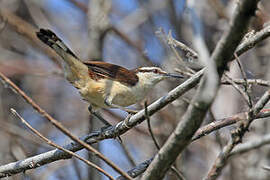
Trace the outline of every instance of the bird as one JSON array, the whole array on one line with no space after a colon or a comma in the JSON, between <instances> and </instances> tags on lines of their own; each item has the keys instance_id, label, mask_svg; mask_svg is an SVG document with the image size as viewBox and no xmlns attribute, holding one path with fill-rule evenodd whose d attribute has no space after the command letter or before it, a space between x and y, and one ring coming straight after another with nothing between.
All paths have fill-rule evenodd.
<instances>
[{"instance_id":1,"label":"bird","mask_svg":"<svg viewBox=\"0 0 270 180\"><path fill-rule=\"evenodd\" d=\"M61 56L63 67L64 76L79 92L83 99L89 103L93 112L94 112L101 108L118 108L130 112L126 107L137 103L143 100L149 92L153 89L155 85L164 80L170 78L183 78L181 74L168 73L158 67L141 67L133 69L127 69L121 66L101 61L83 61L75 55L61 39L52 31L48 29L43 29L41 28L36 34L39 39L48 46L52 48L57 54Z\"/></svg>"}]
</instances>

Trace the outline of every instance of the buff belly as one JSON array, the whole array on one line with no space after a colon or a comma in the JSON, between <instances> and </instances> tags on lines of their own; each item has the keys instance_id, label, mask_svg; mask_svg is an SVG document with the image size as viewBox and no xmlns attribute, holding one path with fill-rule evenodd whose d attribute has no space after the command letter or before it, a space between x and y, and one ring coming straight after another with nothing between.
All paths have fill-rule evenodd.
<instances>
[{"instance_id":1,"label":"buff belly","mask_svg":"<svg viewBox=\"0 0 270 180\"><path fill-rule=\"evenodd\" d=\"M102 80L88 82L85 87L80 89L80 93L84 99L84 100L88 101L91 105L97 108L111 108L105 103L106 99L113 104L116 105L124 107L129 106L136 103L138 99L135 94L130 90L132 89L123 84L119 82L114 82L108 79L100 79Z\"/></svg>"}]
</instances>

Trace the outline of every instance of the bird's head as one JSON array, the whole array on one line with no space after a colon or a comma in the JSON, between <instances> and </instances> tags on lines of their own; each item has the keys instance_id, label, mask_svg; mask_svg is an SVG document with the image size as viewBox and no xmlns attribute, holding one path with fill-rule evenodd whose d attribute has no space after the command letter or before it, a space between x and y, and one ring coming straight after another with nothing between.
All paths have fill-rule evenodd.
<instances>
[{"instance_id":1,"label":"bird's head","mask_svg":"<svg viewBox=\"0 0 270 180\"><path fill-rule=\"evenodd\" d=\"M136 71L136 75L139 77L140 81L144 81L146 84L150 84L154 85L163 80L169 78L182 78L184 77L178 74L168 73L162 70L161 68L157 67L140 67L142 68L138 68L134 71Z\"/></svg>"}]
</instances>

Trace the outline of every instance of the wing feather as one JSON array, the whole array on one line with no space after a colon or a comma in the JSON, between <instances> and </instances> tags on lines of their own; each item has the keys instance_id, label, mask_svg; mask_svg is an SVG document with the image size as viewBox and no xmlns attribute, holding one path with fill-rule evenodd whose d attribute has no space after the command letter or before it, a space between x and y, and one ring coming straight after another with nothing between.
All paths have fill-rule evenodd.
<instances>
[{"instance_id":1,"label":"wing feather","mask_svg":"<svg viewBox=\"0 0 270 180\"><path fill-rule=\"evenodd\" d=\"M131 71L125 68L114 64L106 63L98 61L87 61L83 63L88 66L89 70L89 74L93 76L94 75L96 75L96 79L105 78L107 78L115 80L120 82L121 83L127 84L131 86L135 86L138 81L138 78L135 72L133 71Z\"/></svg>"}]
</instances>

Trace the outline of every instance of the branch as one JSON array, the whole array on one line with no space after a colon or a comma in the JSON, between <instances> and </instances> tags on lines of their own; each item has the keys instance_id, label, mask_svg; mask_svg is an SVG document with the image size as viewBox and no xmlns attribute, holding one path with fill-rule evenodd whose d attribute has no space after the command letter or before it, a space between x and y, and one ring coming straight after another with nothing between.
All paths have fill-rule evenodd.
<instances>
[{"instance_id":1,"label":"branch","mask_svg":"<svg viewBox=\"0 0 270 180\"><path fill-rule=\"evenodd\" d=\"M215 49L212 55L212 56L216 63L217 64L218 72L220 76L222 75L224 71L228 69L227 64L234 59L233 52L237 51L236 52L236 56L240 56L242 52L241 50L243 49L241 46L242 44L239 45L240 41L242 40L249 24L251 17L253 17L257 8L257 4L260 0L242 0L244 1L239 1L237 8L235 12L229 29L222 37ZM243 45L247 48L246 45L248 44L252 46L251 48L254 47L249 41L244 41ZM259 38L265 38L259 35L255 38L261 39ZM245 52L248 50L246 49L243 51ZM257 42L255 41L251 41L255 43ZM237 48L238 45L239 49L235 49Z\"/></svg>"},{"instance_id":2,"label":"branch","mask_svg":"<svg viewBox=\"0 0 270 180\"><path fill-rule=\"evenodd\" d=\"M109 29L110 25L109 15L111 7L111 1L101 0L93 0L88 2L88 10L87 15L88 27L87 25L88 31L88 41L89 39L88 48L88 58L92 59L101 60L102 60L102 55L103 49L104 39Z\"/></svg>"},{"instance_id":3,"label":"branch","mask_svg":"<svg viewBox=\"0 0 270 180\"><path fill-rule=\"evenodd\" d=\"M26 170L36 168L41 166L58 160L72 158L69 154L57 149L47 152L19 161L11 163L6 165L0 166L0 177L6 177L7 174L16 174ZM246 116L244 114L249 112L244 112L246 113L241 113L231 117L220 120L218 120L215 124L211 123L199 129L194 136L193 141L194 141L216 130L230 125L245 119ZM81 140L85 141L90 144L94 143L102 139L100 138L105 136L106 133L109 137L107 130L95 132L80 138ZM127 172L130 176L134 178L143 173L151 162L153 158L147 160L135 167L131 170ZM64 148L74 152L82 149L83 147L77 143L71 143L63 147ZM264 109L258 114L257 118L264 118L270 116L270 109Z\"/></svg>"},{"instance_id":4,"label":"branch","mask_svg":"<svg viewBox=\"0 0 270 180\"><path fill-rule=\"evenodd\" d=\"M264 93L264 94L249 113L248 112L247 120L240 124L238 128L232 133L232 137L228 144L227 144L219 154L210 170L209 171L207 175L206 180L213 180L217 178L221 173L221 172L227 163L230 154L235 146L241 142L244 135L247 132L250 125L253 121L258 115L262 108L266 105L270 98L270 90L269 90Z\"/></svg>"},{"instance_id":5,"label":"branch","mask_svg":"<svg viewBox=\"0 0 270 180\"><path fill-rule=\"evenodd\" d=\"M80 145L88 150L93 153L100 158L115 170L126 178L129 179L131 179L128 174L127 174L117 166L110 160L103 155L98 151L83 141L77 138L77 137L70 133L70 131L66 128L59 122L47 113L37 104L29 97L17 86L9 79L3 74L0 71L0 79L3 81L1 81L4 85L8 85L12 90L22 96L26 102L32 106L37 112L43 116L51 123L56 127L62 132ZM9 175L9 173L5 173L5 171L3 175ZM23 169L20 169L20 171L23 171ZM38 164L37 164L38 166L40 165Z\"/></svg>"},{"instance_id":6,"label":"branch","mask_svg":"<svg viewBox=\"0 0 270 180\"><path fill-rule=\"evenodd\" d=\"M192 142L198 140L198 139L207 135L215 131L225 127L229 126L238 122L247 120L248 115L247 117L248 112L245 112L234 115L234 116L218 120L202 127L198 129L193 138L192 137ZM264 138L263 136L262 140L254 141L252 141L246 145L241 148L236 148L229 156L234 155L234 151L236 153L242 153L262 146L266 144L268 144L270 138L266 137ZM132 172L135 171L140 171L142 174L152 161L154 157L152 157L152 158L140 164L129 171L128 172L131 176L132 177L134 178L140 175L139 173L135 173L133 177ZM270 117L270 109L263 109L256 117L256 119L267 118L265 117ZM253 147L249 146L248 144L253 145L255 145ZM143 166L145 169L142 169Z\"/></svg>"},{"instance_id":7,"label":"branch","mask_svg":"<svg viewBox=\"0 0 270 180\"><path fill-rule=\"evenodd\" d=\"M36 37L35 33L37 30L37 29L33 27L33 26L14 14L5 10L1 9L0 10L0 19L2 19L8 23L16 32L26 38L34 48L38 47L51 59L55 62L58 67L60 67L60 65L59 56L50 48L46 46L42 45L41 41Z\"/></svg>"},{"instance_id":8,"label":"branch","mask_svg":"<svg viewBox=\"0 0 270 180\"><path fill-rule=\"evenodd\" d=\"M146 100L144 105L145 107L145 117L146 115L148 129L152 139L157 149L160 150L160 146L157 141L152 130L150 121L150 117L148 115L147 104ZM173 173L175 173L176 177L180 180L184 180L185 179L184 177L173 164L170 168Z\"/></svg>"},{"instance_id":9,"label":"branch","mask_svg":"<svg viewBox=\"0 0 270 180\"><path fill-rule=\"evenodd\" d=\"M31 157L21 161L11 163L6 165L0 166L0 177L5 177L8 175L19 173L31 169L36 168L48 163L62 159L70 158L70 155L62 151L58 150L54 150L35 156ZM145 113L143 109L136 114L131 117L128 122L124 121L120 122L114 126L112 126L95 133L92 133L80 139L82 141L87 141L87 143L92 144L102 140L110 138L114 138L126 132L133 127L140 123L144 121L145 117ZM162 97L155 102L148 106L149 117L182 95L186 92L194 87L199 81L204 71L200 71L189 79L171 91L166 95ZM0 72L0 79L4 86L10 87L13 90L20 95L30 104L46 118L52 118L36 104L22 91L13 83L5 76ZM72 143L70 144L64 147L64 148L74 152L80 150L84 148L80 143Z\"/></svg>"},{"instance_id":10,"label":"branch","mask_svg":"<svg viewBox=\"0 0 270 180\"><path fill-rule=\"evenodd\" d=\"M181 152L182 152L191 141L192 137L201 124L207 111L215 97L217 91L217 87L215 79L213 76L215 76L212 61L217 63L217 68L219 76L221 77L223 73L227 68L227 64L235 51L241 40L244 36L248 26L249 21L254 14L257 6L258 0L247 0L243 1L240 1L235 13L233 17L231 25L228 31L222 37L212 55L211 60L209 60L206 73L207 73L207 78L202 81L192 102L189 106L187 111L179 122L176 128L164 145L157 154L152 162L147 169L142 178L142 180L162 179L165 175L167 171ZM203 57L204 63L207 60Z\"/></svg>"},{"instance_id":11,"label":"branch","mask_svg":"<svg viewBox=\"0 0 270 180\"><path fill-rule=\"evenodd\" d=\"M270 81L268 81L260 79L247 79L247 84L250 85L258 85L268 87L270 86ZM241 85L245 84L245 80L243 79L232 79L233 82L237 84ZM222 80L222 82L221 83L225 85L227 85L232 84L227 80Z\"/></svg>"},{"instance_id":12,"label":"branch","mask_svg":"<svg viewBox=\"0 0 270 180\"><path fill-rule=\"evenodd\" d=\"M194 136L193 135L192 141L194 141L204 136L209 134L214 131L230 125L234 124L238 122L247 120L248 114L250 112L244 112L235 115L231 117L226 118L219 120L216 121L204 126L197 130L197 131ZM263 109L256 117L255 119L258 119L265 118L270 116L270 109Z\"/></svg>"},{"instance_id":13,"label":"branch","mask_svg":"<svg viewBox=\"0 0 270 180\"><path fill-rule=\"evenodd\" d=\"M31 131L43 140L48 144L53 147L63 151L80 160L90 166L94 168L106 176L110 179L113 180L114 178L108 174L108 173L98 166L91 162L85 159L71 151L64 148L54 143L50 140L48 139L44 136L38 131L34 128L24 119L19 115L15 109L11 109L11 112L20 119L22 123L26 125Z\"/></svg>"},{"instance_id":14,"label":"branch","mask_svg":"<svg viewBox=\"0 0 270 180\"><path fill-rule=\"evenodd\" d=\"M137 50L137 51L142 57L147 65L152 65L153 67L153 64L149 58L149 57L144 54L146 53L143 53L143 49L137 44L139 43L133 42L130 38L130 37L113 25L110 25L110 28L109 26L108 31L112 31L113 32L117 35L124 41L129 45ZM85 13L88 13L88 7L79 1L75 0L68 0L80 9Z\"/></svg>"},{"instance_id":15,"label":"branch","mask_svg":"<svg viewBox=\"0 0 270 180\"><path fill-rule=\"evenodd\" d=\"M249 96L248 96L246 91L241 87L234 82L233 79L226 74L224 74L224 76L228 82L230 82L233 88L235 88L235 90L239 92L239 93L242 97L249 107L250 107L250 100Z\"/></svg>"},{"instance_id":16,"label":"branch","mask_svg":"<svg viewBox=\"0 0 270 180\"><path fill-rule=\"evenodd\" d=\"M258 32L253 35L248 37L249 38L244 39L242 43L238 46L236 50L236 54L238 57L249 50L249 49L253 48L257 44L266 38L269 37L270 33L270 25L268 25ZM231 60L232 60L236 57L233 56Z\"/></svg>"},{"instance_id":17,"label":"branch","mask_svg":"<svg viewBox=\"0 0 270 180\"><path fill-rule=\"evenodd\" d=\"M152 158L148 160L147 160L142 163L141 163L137 166L127 172L132 178L134 178L138 176L144 172L151 162L152 162L153 158ZM119 180L127 180L124 177L120 176L116 179Z\"/></svg>"},{"instance_id":18,"label":"branch","mask_svg":"<svg viewBox=\"0 0 270 180\"><path fill-rule=\"evenodd\" d=\"M152 162L147 169L142 178L143 180L150 179L163 179L167 171L171 166L177 157L180 152L188 145L193 135L199 127L208 109L209 108L217 90L217 81L214 81L212 86L206 86L206 84L209 84L209 80L204 79L200 85L197 91L196 95L194 99L190 104L187 111L182 118L174 131L160 150ZM213 87L213 91L209 90Z\"/></svg>"},{"instance_id":19,"label":"branch","mask_svg":"<svg viewBox=\"0 0 270 180\"><path fill-rule=\"evenodd\" d=\"M245 153L251 150L253 150L261 147L265 145L270 144L270 134L268 134L261 137L255 139L257 140L255 140L249 141L238 146L229 154L229 157L236 155Z\"/></svg>"},{"instance_id":20,"label":"branch","mask_svg":"<svg viewBox=\"0 0 270 180\"><path fill-rule=\"evenodd\" d=\"M71 158L71 156L64 152L56 149L51 151L50 151L19 161L0 166L0 177L5 177L5 174L15 174L47 164L58 160ZM190 78L185 82L177 87L166 95L162 97L148 107L148 111L150 116L167 105L169 103L173 101L186 92L197 85L201 76L202 76L204 69ZM86 141L91 144L106 139L116 137L126 132L130 129L126 127L121 122L115 126L109 128L102 131L94 132L79 139ZM250 37L251 41L245 41L238 46L242 48L237 48L237 55L239 56L256 45L256 44L265 39L269 37L270 33L269 32L270 26L268 26L263 29L254 35L255 36ZM130 128L135 126L143 121L145 112L141 111L132 117L131 116L129 126ZM76 143L71 143L63 147L74 152L81 150L83 147ZM0 80L3 80L3 77L0 71ZM35 166L38 164L40 166Z\"/></svg>"}]
</instances>

